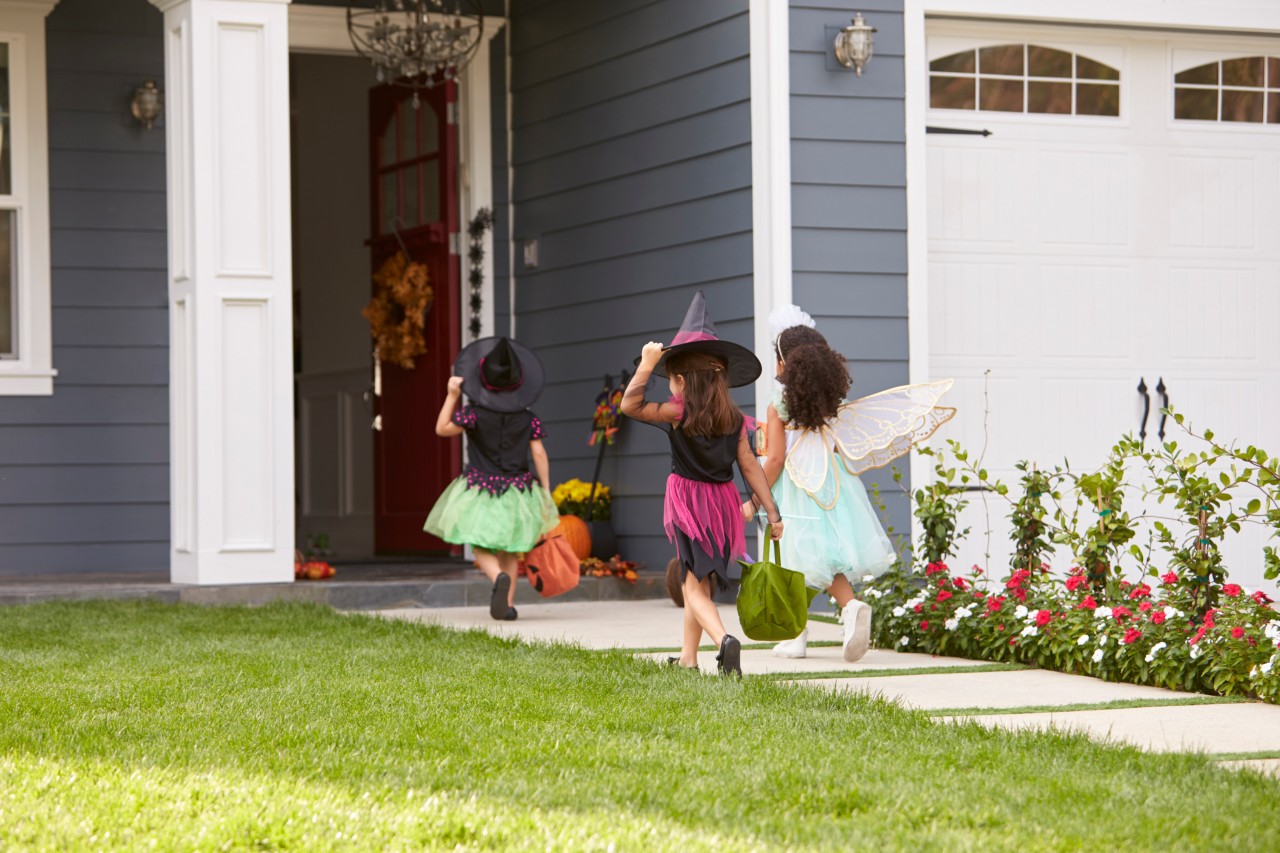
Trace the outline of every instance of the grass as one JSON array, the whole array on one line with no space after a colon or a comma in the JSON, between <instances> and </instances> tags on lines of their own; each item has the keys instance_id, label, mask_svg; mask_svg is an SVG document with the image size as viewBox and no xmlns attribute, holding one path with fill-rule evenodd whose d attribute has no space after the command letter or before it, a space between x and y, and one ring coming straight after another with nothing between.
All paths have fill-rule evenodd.
<instances>
[{"instance_id":1,"label":"grass","mask_svg":"<svg viewBox=\"0 0 1280 853\"><path fill-rule=\"evenodd\" d=\"M792 688L763 679L704 677L615 653L540 645L433 627L338 615L317 607L213 608L126 602L85 602L3 608L0 618L0 849L267 849L844 850L869 848L1018 850L1135 849L1263 849L1280 834L1280 783L1218 767L1202 755L1158 755L1094 744L1078 733L993 731L974 723L947 725L868 697Z\"/></svg>"},{"instance_id":2,"label":"grass","mask_svg":"<svg viewBox=\"0 0 1280 853\"><path fill-rule=\"evenodd\" d=\"M976 706L938 709L928 710L929 715L934 717L951 716L998 715L1069 712L1079 711L1133 709L1140 708L1219 704L1239 704L1253 701L1243 697L1223 697L1206 695L1195 697L1179 697L1164 699L1137 699L1119 700L1091 703L1080 703L1060 705L1039 705L998 708Z\"/></svg>"}]
</instances>

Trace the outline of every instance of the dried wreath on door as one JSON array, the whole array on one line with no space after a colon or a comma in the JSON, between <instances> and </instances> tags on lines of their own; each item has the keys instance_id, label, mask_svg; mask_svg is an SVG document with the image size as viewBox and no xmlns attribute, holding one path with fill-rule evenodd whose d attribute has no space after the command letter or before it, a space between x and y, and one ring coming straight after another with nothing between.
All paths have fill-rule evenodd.
<instances>
[{"instance_id":1,"label":"dried wreath on door","mask_svg":"<svg viewBox=\"0 0 1280 853\"><path fill-rule=\"evenodd\" d=\"M426 315L433 299L433 290L429 283L429 274L425 265L412 261L401 251L386 260L373 278L376 293L361 314L369 321L371 334L375 342L378 359L409 369L413 368L415 358L426 353L425 331Z\"/></svg>"}]
</instances>

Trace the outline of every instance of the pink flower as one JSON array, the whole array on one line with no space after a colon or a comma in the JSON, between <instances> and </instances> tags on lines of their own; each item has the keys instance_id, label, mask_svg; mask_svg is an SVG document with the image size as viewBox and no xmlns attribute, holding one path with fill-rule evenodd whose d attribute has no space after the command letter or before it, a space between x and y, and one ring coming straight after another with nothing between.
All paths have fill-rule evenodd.
<instances>
[{"instance_id":1,"label":"pink flower","mask_svg":"<svg viewBox=\"0 0 1280 853\"><path fill-rule=\"evenodd\" d=\"M1010 638L1008 644L1010 647L1015 646L1017 642L1017 638Z\"/></svg>"},{"instance_id":2,"label":"pink flower","mask_svg":"<svg viewBox=\"0 0 1280 853\"><path fill-rule=\"evenodd\" d=\"M1129 599L1136 599L1148 597L1151 593L1151 589L1147 584L1143 583L1133 588L1129 595Z\"/></svg>"},{"instance_id":3,"label":"pink flower","mask_svg":"<svg viewBox=\"0 0 1280 853\"><path fill-rule=\"evenodd\" d=\"M1086 596L1077 607L1076 609L1086 609L1093 610L1097 608L1098 606L1092 595L1086 595Z\"/></svg>"},{"instance_id":4,"label":"pink flower","mask_svg":"<svg viewBox=\"0 0 1280 853\"><path fill-rule=\"evenodd\" d=\"M1163 624L1166 620L1166 615L1161 609L1156 611L1151 614L1151 622L1156 625Z\"/></svg>"},{"instance_id":5,"label":"pink flower","mask_svg":"<svg viewBox=\"0 0 1280 853\"><path fill-rule=\"evenodd\" d=\"M1134 643L1142 637L1142 632L1136 629L1129 629L1125 634L1121 642L1126 645Z\"/></svg>"},{"instance_id":6,"label":"pink flower","mask_svg":"<svg viewBox=\"0 0 1280 853\"><path fill-rule=\"evenodd\" d=\"M1235 597L1240 595L1243 589L1238 585L1233 583L1229 583L1223 585L1222 590L1223 594L1229 597Z\"/></svg>"},{"instance_id":7,"label":"pink flower","mask_svg":"<svg viewBox=\"0 0 1280 853\"><path fill-rule=\"evenodd\" d=\"M1002 633L1005 629L1005 625L1001 624L997 626L997 630Z\"/></svg>"},{"instance_id":8,"label":"pink flower","mask_svg":"<svg viewBox=\"0 0 1280 853\"><path fill-rule=\"evenodd\" d=\"M1036 621L1037 626L1046 626L1052 619L1052 613L1048 610L1042 610L1037 611L1035 622Z\"/></svg>"},{"instance_id":9,"label":"pink flower","mask_svg":"<svg viewBox=\"0 0 1280 853\"><path fill-rule=\"evenodd\" d=\"M1066 588L1070 591L1074 591L1085 583L1085 578L1081 575L1072 575L1065 581Z\"/></svg>"},{"instance_id":10,"label":"pink flower","mask_svg":"<svg viewBox=\"0 0 1280 853\"><path fill-rule=\"evenodd\" d=\"M954 594L949 591L943 590L938 593L936 600L939 602L943 602L951 598Z\"/></svg>"},{"instance_id":11,"label":"pink flower","mask_svg":"<svg viewBox=\"0 0 1280 853\"><path fill-rule=\"evenodd\" d=\"M1241 639L1244 635L1244 630L1241 626L1232 627L1230 631L1232 638L1237 639Z\"/></svg>"},{"instance_id":12,"label":"pink flower","mask_svg":"<svg viewBox=\"0 0 1280 853\"><path fill-rule=\"evenodd\" d=\"M1170 585L1175 583L1178 581L1178 577L1176 573L1171 570L1160 578L1163 584Z\"/></svg>"}]
</instances>

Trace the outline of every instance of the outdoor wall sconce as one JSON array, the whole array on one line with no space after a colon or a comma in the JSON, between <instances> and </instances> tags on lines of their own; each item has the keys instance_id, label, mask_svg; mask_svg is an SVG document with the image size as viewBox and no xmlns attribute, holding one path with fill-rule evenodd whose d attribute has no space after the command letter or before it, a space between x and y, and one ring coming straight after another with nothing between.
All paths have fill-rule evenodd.
<instances>
[{"instance_id":1,"label":"outdoor wall sconce","mask_svg":"<svg viewBox=\"0 0 1280 853\"><path fill-rule=\"evenodd\" d=\"M843 28L835 37L834 48L837 61L846 68L853 68L857 76L861 76L862 70L872 57L873 49L873 34L878 30L866 24L861 13L855 13L851 25Z\"/></svg>"},{"instance_id":2,"label":"outdoor wall sconce","mask_svg":"<svg viewBox=\"0 0 1280 853\"><path fill-rule=\"evenodd\" d=\"M160 115L163 105L163 97L154 80L147 80L143 86L135 90L131 102L131 112L134 118L143 124L146 129L152 129L156 118Z\"/></svg>"}]
</instances>

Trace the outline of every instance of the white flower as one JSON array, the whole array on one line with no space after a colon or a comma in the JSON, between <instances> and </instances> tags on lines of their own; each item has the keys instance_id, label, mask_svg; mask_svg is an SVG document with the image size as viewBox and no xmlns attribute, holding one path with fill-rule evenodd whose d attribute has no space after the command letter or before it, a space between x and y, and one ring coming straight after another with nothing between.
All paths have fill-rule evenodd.
<instances>
[{"instance_id":1,"label":"white flower","mask_svg":"<svg viewBox=\"0 0 1280 853\"><path fill-rule=\"evenodd\" d=\"M957 627L959 623L957 618L951 618L944 621L944 628L949 631L954 631Z\"/></svg>"},{"instance_id":2,"label":"white flower","mask_svg":"<svg viewBox=\"0 0 1280 853\"><path fill-rule=\"evenodd\" d=\"M972 617L972 609L966 606L958 607L954 614L957 619L962 619Z\"/></svg>"},{"instance_id":3,"label":"white flower","mask_svg":"<svg viewBox=\"0 0 1280 853\"><path fill-rule=\"evenodd\" d=\"M1268 622L1264 629L1264 635L1273 641L1280 640L1280 620L1275 620Z\"/></svg>"},{"instance_id":4,"label":"white flower","mask_svg":"<svg viewBox=\"0 0 1280 853\"><path fill-rule=\"evenodd\" d=\"M905 646L909 644L909 637L904 635L900 638L899 643L900 646Z\"/></svg>"},{"instance_id":5,"label":"white flower","mask_svg":"<svg viewBox=\"0 0 1280 853\"><path fill-rule=\"evenodd\" d=\"M1190 651L1190 659L1194 660L1198 658L1201 653L1199 645L1192 645Z\"/></svg>"},{"instance_id":6,"label":"white flower","mask_svg":"<svg viewBox=\"0 0 1280 853\"><path fill-rule=\"evenodd\" d=\"M867 583L872 582L875 578L875 576L867 574L862 577L862 582Z\"/></svg>"},{"instance_id":7,"label":"white flower","mask_svg":"<svg viewBox=\"0 0 1280 853\"><path fill-rule=\"evenodd\" d=\"M1021 630L1021 636L1026 637L1034 636L1038 635L1038 627L1034 625L1030 625Z\"/></svg>"},{"instance_id":8,"label":"white flower","mask_svg":"<svg viewBox=\"0 0 1280 853\"><path fill-rule=\"evenodd\" d=\"M1108 637L1104 634L1099 636L1098 643L1099 647L1105 646L1107 642Z\"/></svg>"},{"instance_id":9,"label":"white flower","mask_svg":"<svg viewBox=\"0 0 1280 853\"><path fill-rule=\"evenodd\" d=\"M1015 618L1022 619L1026 617L1028 613L1028 609L1025 605L1019 604L1016 608L1014 614Z\"/></svg>"},{"instance_id":10,"label":"white flower","mask_svg":"<svg viewBox=\"0 0 1280 853\"><path fill-rule=\"evenodd\" d=\"M1146 662L1152 662L1159 651L1168 646L1166 642L1159 642L1153 646L1145 657Z\"/></svg>"},{"instance_id":11,"label":"white flower","mask_svg":"<svg viewBox=\"0 0 1280 853\"><path fill-rule=\"evenodd\" d=\"M1094 663L1099 663L1103 659L1104 653L1104 649L1098 648L1093 654L1092 659Z\"/></svg>"},{"instance_id":12,"label":"white flower","mask_svg":"<svg viewBox=\"0 0 1280 853\"><path fill-rule=\"evenodd\" d=\"M906 611L903 606L897 606L892 610L892 614L895 618L905 616Z\"/></svg>"},{"instance_id":13,"label":"white flower","mask_svg":"<svg viewBox=\"0 0 1280 853\"><path fill-rule=\"evenodd\" d=\"M877 599L881 598L884 593L877 589L872 588L866 590L866 595L873 597Z\"/></svg>"},{"instance_id":14,"label":"white flower","mask_svg":"<svg viewBox=\"0 0 1280 853\"><path fill-rule=\"evenodd\" d=\"M1088 643L1090 638L1088 634L1082 634L1078 640L1076 645L1082 646Z\"/></svg>"},{"instance_id":15,"label":"white flower","mask_svg":"<svg viewBox=\"0 0 1280 853\"><path fill-rule=\"evenodd\" d=\"M1094 609L1094 618L1098 620L1103 620L1112 617L1113 613L1112 608L1105 606Z\"/></svg>"},{"instance_id":16,"label":"white flower","mask_svg":"<svg viewBox=\"0 0 1280 853\"><path fill-rule=\"evenodd\" d=\"M1268 661L1260 666L1260 670L1261 674L1265 675L1271 673L1273 666L1273 661Z\"/></svg>"},{"instance_id":17,"label":"white flower","mask_svg":"<svg viewBox=\"0 0 1280 853\"><path fill-rule=\"evenodd\" d=\"M1181 611L1171 606L1166 605L1163 609L1167 619L1173 619L1183 615Z\"/></svg>"}]
</instances>

